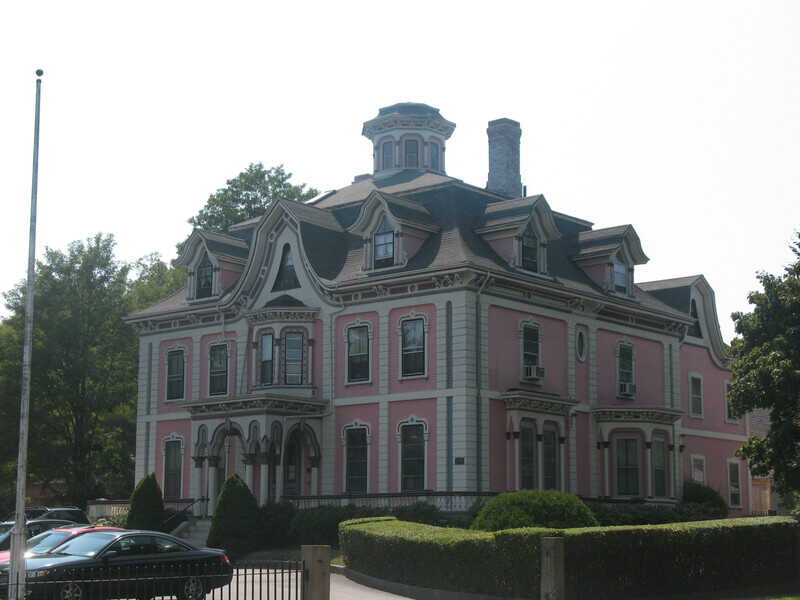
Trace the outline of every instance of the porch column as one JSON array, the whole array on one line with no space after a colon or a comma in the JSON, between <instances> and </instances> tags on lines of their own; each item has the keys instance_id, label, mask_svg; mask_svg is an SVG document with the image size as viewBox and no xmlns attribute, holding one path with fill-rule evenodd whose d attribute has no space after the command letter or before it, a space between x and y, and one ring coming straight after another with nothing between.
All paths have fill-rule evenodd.
<instances>
[{"instance_id":1,"label":"porch column","mask_svg":"<svg viewBox=\"0 0 800 600\"><path fill-rule=\"evenodd\" d=\"M254 486L254 470L255 454L244 454L242 458L244 466L244 480L247 486L251 493L255 493Z\"/></svg>"},{"instance_id":2,"label":"porch column","mask_svg":"<svg viewBox=\"0 0 800 600\"><path fill-rule=\"evenodd\" d=\"M319 489L319 473L320 457L316 456L310 458L311 476L311 481L310 492L312 496L317 496Z\"/></svg>"},{"instance_id":3,"label":"porch column","mask_svg":"<svg viewBox=\"0 0 800 600\"><path fill-rule=\"evenodd\" d=\"M544 485L543 480L543 434L539 432L536 436L536 447L537 469L536 475L537 479L536 488L542 490Z\"/></svg>"},{"instance_id":4,"label":"porch column","mask_svg":"<svg viewBox=\"0 0 800 600\"><path fill-rule=\"evenodd\" d=\"M267 503L269 498L269 475L268 471L269 467L269 461L266 455L261 455L261 463L259 467L260 471L259 500L259 504L263 505Z\"/></svg>"},{"instance_id":5,"label":"porch column","mask_svg":"<svg viewBox=\"0 0 800 600\"><path fill-rule=\"evenodd\" d=\"M213 515L217 499L216 494L218 474L218 469L220 458L219 456L208 456L208 475L207 479L208 487L208 515Z\"/></svg>"},{"instance_id":6,"label":"porch column","mask_svg":"<svg viewBox=\"0 0 800 600\"><path fill-rule=\"evenodd\" d=\"M652 499L653 495L653 488L652 465L652 440L646 440L645 445L646 450L645 455L645 463L647 482L647 497Z\"/></svg>"},{"instance_id":7,"label":"porch column","mask_svg":"<svg viewBox=\"0 0 800 600\"><path fill-rule=\"evenodd\" d=\"M206 457L202 456L196 456L192 458L194 468L190 470L190 484L189 495L196 501L202 496L201 481L203 468ZM201 502L196 502L192 509L192 514L195 516L203 516L202 514L203 506Z\"/></svg>"}]
</instances>

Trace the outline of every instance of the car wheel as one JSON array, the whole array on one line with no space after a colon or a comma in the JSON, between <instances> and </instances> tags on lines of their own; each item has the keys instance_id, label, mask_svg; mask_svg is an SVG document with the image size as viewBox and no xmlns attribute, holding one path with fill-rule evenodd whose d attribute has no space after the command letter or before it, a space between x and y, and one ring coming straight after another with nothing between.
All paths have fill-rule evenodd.
<instances>
[{"instance_id":1,"label":"car wheel","mask_svg":"<svg viewBox=\"0 0 800 600\"><path fill-rule=\"evenodd\" d=\"M177 595L177 600L204 600L205 594L204 585L200 577L193 576L184 580L181 584L180 589Z\"/></svg>"},{"instance_id":2,"label":"car wheel","mask_svg":"<svg viewBox=\"0 0 800 600\"><path fill-rule=\"evenodd\" d=\"M59 600L86 600L86 595L83 588L80 584L73 582L67 582L62 585L59 592Z\"/></svg>"}]
</instances>

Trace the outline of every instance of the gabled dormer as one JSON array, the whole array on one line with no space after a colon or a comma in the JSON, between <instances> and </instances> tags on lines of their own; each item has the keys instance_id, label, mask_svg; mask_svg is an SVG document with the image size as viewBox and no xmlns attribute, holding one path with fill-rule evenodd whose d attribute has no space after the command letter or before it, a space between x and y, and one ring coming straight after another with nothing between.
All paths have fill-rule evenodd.
<instances>
[{"instance_id":1,"label":"gabled dormer","mask_svg":"<svg viewBox=\"0 0 800 600\"><path fill-rule=\"evenodd\" d=\"M184 245L183 251L174 262L175 267L186 266L188 275L187 288L187 301L202 301L219 298L225 291L237 282L244 268L250 248L243 239L223 234L195 230Z\"/></svg>"},{"instance_id":2,"label":"gabled dormer","mask_svg":"<svg viewBox=\"0 0 800 600\"><path fill-rule=\"evenodd\" d=\"M375 190L368 197L364 203L355 222L348 228L348 232L361 237L363 244L362 271L373 271L404 266L419 250L431 234L439 232L439 227L434 223L429 211L421 204Z\"/></svg>"},{"instance_id":3,"label":"gabled dormer","mask_svg":"<svg viewBox=\"0 0 800 600\"><path fill-rule=\"evenodd\" d=\"M573 259L596 284L609 294L625 297L632 297L634 290L634 266L647 263L649 259L642 250L639 238L631 224L609 228L579 232L577 245L578 249Z\"/></svg>"},{"instance_id":4,"label":"gabled dormer","mask_svg":"<svg viewBox=\"0 0 800 600\"><path fill-rule=\"evenodd\" d=\"M488 204L485 210L483 225L476 230L498 254L512 266L530 274L548 275L548 243L561 237L561 233L554 221L551 209L542 195Z\"/></svg>"}]
</instances>

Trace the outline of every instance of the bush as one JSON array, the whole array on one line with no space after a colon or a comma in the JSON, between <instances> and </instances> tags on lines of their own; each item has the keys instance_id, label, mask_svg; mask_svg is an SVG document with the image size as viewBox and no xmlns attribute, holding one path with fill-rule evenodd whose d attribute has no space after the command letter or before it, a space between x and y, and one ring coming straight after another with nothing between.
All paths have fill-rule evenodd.
<instances>
[{"instance_id":1,"label":"bush","mask_svg":"<svg viewBox=\"0 0 800 600\"><path fill-rule=\"evenodd\" d=\"M402 521L422 523L432 525L443 525L448 521L445 516L435 505L422 501L420 501L409 505L402 506L395 510L395 515L398 520Z\"/></svg>"},{"instance_id":2,"label":"bush","mask_svg":"<svg viewBox=\"0 0 800 600\"><path fill-rule=\"evenodd\" d=\"M535 527L558 528L596 526L598 523L593 514L578 497L570 493L553 490L526 490L501 494L488 501L478 514L472 525L473 529L488 531L525 527Z\"/></svg>"},{"instance_id":3,"label":"bush","mask_svg":"<svg viewBox=\"0 0 800 600\"><path fill-rule=\"evenodd\" d=\"M714 516L721 518L727 517L728 513L728 508L727 504L720 494L712 488L697 482L687 480L684 482L683 493L683 501L689 503L703 504L708 506Z\"/></svg>"},{"instance_id":4,"label":"bush","mask_svg":"<svg viewBox=\"0 0 800 600\"><path fill-rule=\"evenodd\" d=\"M342 521L362 517L371 517L385 515L385 510L353 505L343 506L322 506L310 509L300 510L293 517L290 525L289 536L291 543L298 544L320 544L338 547L339 543L339 525Z\"/></svg>"},{"instance_id":5,"label":"bush","mask_svg":"<svg viewBox=\"0 0 800 600\"><path fill-rule=\"evenodd\" d=\"M261 536L260 548L284 548L288 546L292 543L290 532L290 525L297 511L296 507L291 502L267 503L260 508L259 528Z\"/></svg>"},{"instance_id":6,"label":"bush","mask_svg":"<svg viewBox=\"0 0 800 600\"><path fill-rule=\"evenodd\" d=\"M138 483L132 494L130 502L130 508L127 516L126 527L132 529L159 530L164 519L164 509L161 489L156 480L155 474L151 473Z\"/></svg>"},{"instance_id":7,"label":"bush","mask_svg":"<svg viewBox=\"0 0 800 600\"><path fill-rule=\"evenodd\" d=\"M238 474L234 473L225 481L217 501L207 542L208 546L224 548L231 557L237 558L257 549L260 541L259 528L260 515L257 501L247 486Z\"/></svg>"},{"instance_id":8,"label":"bush","mask_svg":"<svg viewBox=\"0 0 800 600\"><path fill-rule=\"evenodd\" d=\"M767 517L733 519L632 527L602 527L564 530L567 597L624 598L658 594L666 596L682 593L730 589L756 584L770 584L792 580L795 576L795 559L793 550L799 525L791 518Z\"/></svg>"},{"instance_id":9,"label":"bush","mask_svg":"<svg viewBox=\"0 0 800 600\"><path fill-rule=\"evenodd\" d=\"M608 503L593 501L586 501L586 505L591 511L601 526L614 526L660 524L695 521L712 519L718 517L716 510L705 504L690 503L672 504L628 503Z\"/></svg>"}]
</instances>

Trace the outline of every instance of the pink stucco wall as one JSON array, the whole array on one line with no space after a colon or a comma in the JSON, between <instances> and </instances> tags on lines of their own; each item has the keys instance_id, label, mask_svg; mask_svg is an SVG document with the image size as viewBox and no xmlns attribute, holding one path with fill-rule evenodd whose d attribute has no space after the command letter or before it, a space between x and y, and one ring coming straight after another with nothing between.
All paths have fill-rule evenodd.
<instances>
[{"instance_id":1,"label":"pink stucco wall","mask_svg":"<svg viewBox=\"0 0 800 600\"><path fill-rule=\"evenodd\" d=\"M237 347L236 340L237 336L235 332L226 332L224 337L218 333L205 335L201 338L200 345L200 397L208 397L209 381L209 370L210 366L209 357L209 346L226 341L233 342L228 344L228 386L227 397L235 393L237 354Z\"/></svg>"},{"instance_id":2,"label":"pink stucco wall","mask_svg":"<svg viewBox=\"0 0 800 600\"><path fill-rule=\"evenodd\" d=\"M566 321L490 305L488 321L489 337L489 384L492 389L502 391L512 388L535 389L566 396L568 388L567 383L566 352ZM531 319L541 326L540 332L542 359L546 374L538 386L521 381L522 369L522 339L520 325L521 321Z\"/></svg>"},{"instance_id":3,"label":"pink stucco wall","mask_svg":"<svg viewBox=\"0 0 800 600\"><path fill-rule=\"evenodd\" d=\"M164 484L164 446L165 438L173 433L183 437L182 474L181 483L182 497L189 497L189 479L193 462L191 458L192 447L191 426L191 421L187 419L159 421L156 427L155 469L156 477L163 491Z\"/></svg>"},{"instance_id":4,"label":"pink stucco wall","mask_svg":"<svg viewBox=\"0 0 800 600\"><path fill-rule=\"evenodd\" d=\"M577 401L587 403L590 401L589 396L589 337L587 328L584 326L577 326L575 334L576 338L576 349L575 370L576 384L575 389ZM577 356L577 340L578 332L583 332L585 348L584 355L584 360L580 360Z\"/></svg>"},{"instance_id":5,"label":"pink stucco wall","mask_svg":"<svg viewBox=\"0 0 800 600\"><path fill-rule=\"evenodd\" d=\"M389 403L389 438L386 442L389 449L389 492L400 492L400 448L397 439L397 430L398 424L412 416L427 422L429 435L427 442L426 463L426 482L425 489L436 489L436 474L437 470L436 459L436 399L429 399L398 401Z\"/></svg>"},{"instance_id":6,"label":"pink stucco wall","mask_svg":"<svg viewBox=\"0 0 800 600\"><path fill-rule=\"evenodd\" d=\"M347 406L340 406L336 408L336 438L334 442L336 446L336 456L335 487L336 493L345 493L344 471L345 467L345 450L342 438L344 426L357 421L368 425L371 437L368 446L368 493L378 492L378 460L380 444L385 442L380 439L378 424L378 403L367 404Z\"/></svg>"},{"instance_id":7,"label":"pink stucco wall","mask_svg":"<svg viewBox=\"0 0 800 600\"><path fill-rule=\"evenodd\" d=\"M692 428L700 428L720 432L744 435L745 431L744 419L740 419L738 423L728 423L725 419L726 413L725 382L732 380L730 371L717 367L712 360L709 352L706 348L683 343L680 350L681 374L681 389L682 407L687 414L683 419L683 425ZM690 393L689 384L690 373L695 373L702 376L703 386L703 417L696 417L689 414Z\"/></svg>"},{"instance_id":8,"label":"pink stucco wall","mask_svg":"<svg viewBox=\"0 0 800 600\"><path fill-rule=\"evenodd\" d=\"M508 490L507 477L507 450L506 435L507 427L505 403L499 399L490 399L489 413L490 475L489 479L490 491L502 492Z\"/></svg>"},{"instance_id":9,"label":"pink stucco wall","mask_svg":"<svg viewBox=\"0 0 800 600\"><path fill-rule=\"evenodd\" d=\"M664 354L662 344L658 342L603 329L597 331L597 376L599 403L603 405L613 404L664 405ZM617 346L621 340L632 344L634 348L634 382L637 388L634 400L618 399L617 362L616 358Z\"/></svg>"},{"instance_id":10,"label":"pink stucco wall","mask_svg":"<svg viewBox=\"0 0 800 600\"><path fill-rule=\"evenodd\" d=\"M706 466L706 484L719 492L725 500L729 502L729 489L727 460L736 458L735 453L741 446L743 442L724 440L688 435L684 435L682 439L684 446L684 450L681 454L683 469L684 479L691 479L691 454L704 455ZM749 485L750 474L745 461L740 461L740 477L741 501L742 507L738 509L730 508L730 516L736 516L748 513Z\"/></svg>"},{"instance_id":11,"label":"pink stucco wall","mask_svg":"<svg viewBox=\"0 0 800 600\"><path fill-rule=\"evenodd\" d=\"M192 369L194 364L193 341L191 337L162 341L159 347L159 370L158 374L159 380L158 391L158 412L163 413L178 412L184 409L176 405L178 401L166 401L166 397L167 387L166 383L167 371L167 354L171 348L181 348L185 351L184 358L184 395L183 400L188 400L192 398Z\"/></svg>"},{"instance_id":12,"label":"pink stucco wall","mask_svg":"<svg viewBox=\"0 0 800 600\"><path fill-rule=\"evenodd\" d=\"M379 386L379 376L381 360L379 353L380 346L379 335L379 320L377 312L364 312L337 317L335 328L336 333L335 344L338 349L335 356L335 388L337 397L353 397L378 394ZM354 323L357 319L370 324L371 339L370 348L370 360L371 382L347 383L347 338L346 327Z\"/></svg>"},{"instance_id":13,"label":"pink stucco wall","mask_svg":"<svg viewBox=\"0 0 800 600\"><path fill-rule=\"evenodd\" d=\"M436 314L436 307L431 304L404 307L392 310L389 315L389 393L411 392L436 389L436 357L437 353ZM428 326L426 334L426 360L427 364L426 375L404 379L400 379L401 343L400 320L412 312L426 317Z\"/></svg>"},{"instance_id":14,"label":"pink stucco wall","mask_svg":"<svg viewBox=\"0 0 800 600\"><path fill-rule=\"evenodd\" d=\"M604 287L607 280L608 266L607 264L598 264L596 265L591 265L583 267L583 269L587 276L596 284L600 287Z\"/></svg>"},{"instance_id":15,"label":"pink stucco wall","mask_svg":"<svg viewBox=\"0 0 800 600\"><path fill-rule=\"evenodd\" d=\"M490 240L488 242L489 244L496 253L507 262L509 263L513 262L514 239L510 237L509 238L505 238Z\"/></svg>"}]
</instances>

